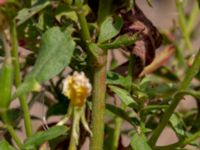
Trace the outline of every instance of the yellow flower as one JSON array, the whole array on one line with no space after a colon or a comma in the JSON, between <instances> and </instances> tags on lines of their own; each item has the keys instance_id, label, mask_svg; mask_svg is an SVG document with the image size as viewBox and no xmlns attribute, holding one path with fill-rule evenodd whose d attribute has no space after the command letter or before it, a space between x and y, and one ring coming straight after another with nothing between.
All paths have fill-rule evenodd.
<instances>
[{"instance_id":1,"label":"yellow flower","mask_svg":"<svg viewBox=\"0 0 200 150\"><path fill-rule=\"evenodd\" d=\"M74 75L70 75L64 80L63 93L66 96L71 100L71 104L75 106L83 106L85 104L86 98L90 95L92 88L91 83L90 85L89 79L85 76L84 72L81 72L79 73L75 71L73 74Z\"/></svg>"}]
</instances>

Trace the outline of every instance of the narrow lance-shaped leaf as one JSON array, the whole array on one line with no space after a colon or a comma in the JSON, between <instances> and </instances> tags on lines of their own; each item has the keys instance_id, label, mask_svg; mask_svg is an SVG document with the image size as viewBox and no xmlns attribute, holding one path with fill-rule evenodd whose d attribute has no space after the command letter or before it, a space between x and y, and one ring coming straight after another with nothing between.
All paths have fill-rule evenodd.
<instances>
[{"instance_id":1,"label":"narrow lance-shaped leaf","mask_svg":"<svg viewBox=\"0 0 200 150\"><path fill-rule=\"evenodd\" d=\"M110 43L100 44L99 47L101 47L103 49L113 49L123 47L132 45L136 42L138 34L137 33L131 36L127 34L125 34L121 36L120 36L112 42Z\"/></svg>"},{"instance_id":2,"label":"narrow lance-shaped leaf","mask_svg":"<svg viewBox=\"0 0 200 150\"><path fill-rule=\"evenodd\" d=\"M107 110L113 114L123 119L124 120L125 120L131 124L131 125L136 126L140 124L139 120L135 117L129 117L128 113L123 110L120 108L110 104L107 104L106 107Z\"/></svg>"},{"instance_id":3,"label":"narrow lance-shaped leaf","mask_svg":"<svg viewBox=\"0 0 200 150\"><path fill-rule=\"evenodd\" d=\"M67 127L63 126L55 126L51 128L46 131L42 131L38 132L32 136L27 138L25 141L24 146L23 144L23 149L31 148L36 147L42 144L47 141L51 140L59 136L66 134L66 133L68 129Z\"/></svg>"},{"instance_id":4,"label":"narrow lance-shaped leaf","mask_svg":"<svg viewBox=\"0 0 200 150\"><path fill-rule=\"evenodd\" d=\"M136 100L135 102L134 100L128 92L129 91L127 91L116 86L109 86L110 89L115 93L116 93L116 94L125 105L128 106L130 105L137 106Z\"/></svg>"}]
</instances>

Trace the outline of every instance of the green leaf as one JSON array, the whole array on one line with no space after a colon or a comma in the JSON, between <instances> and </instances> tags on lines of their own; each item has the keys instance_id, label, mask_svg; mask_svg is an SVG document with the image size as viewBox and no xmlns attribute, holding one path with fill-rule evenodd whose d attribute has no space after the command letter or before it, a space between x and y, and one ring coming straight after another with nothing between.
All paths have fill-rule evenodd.
<instances>
[{"instance_id":1,"label":"green leaf","mask_svg":"<svg viewBox=\"0 0 200 150\"><path fill-rule=\"evenodd\" d=\"M15 19L17 23L17 25L20 25L26 21L39 12L43 9L50 5L51 3L48 1L45 2L45 3L34 6L30 8L25 8L19 11L18 14Z\"/></svg>"},{"instance_id":2,"label":"green leaf","mask_svg":"<svg viewBox=\"0 0 200 150\"><path fill-rule=\"evenodd\" d=\"M0 150L15 150L7 141L3 140L1 141L0 142Z\"/></svg>"},{"instance_id":3,"label":"green leaf","mask_svg":"<svg viewBox=\"0 0 200 150\"><path fill-rule=\"evenodd\" d=\"M110 104L106 104L106 108L108 111L121 118L124 120L125 120L131 124L131 125L136 126L140 124L139 120L137 118L133 117L129 117L128 113L123 110L122 109Z\"/></svg>"},{"instance_id":4,"label":"green leaf","mask_svg":"<svg viewBox=\"0 0 200 150\"><path fill-rule=\"evenodd\" d=\"M125 90L116 86L112 86L110 85L109 87L120 99L126 106L130 106L130 105L134 107L138 107L137 106L136 100L135 102L134 100L128 92L128 91Z\"/></svg>"},{"instance_id":5,"label":"green leaf","mask_svg":"<svg viewBox=\"0 0 200 150\"><path fill-rule=\"evenodd\" d=\"M118 85L126 88L127 87L128 87L130 83L129 79L121 75L114 72L109 71L107 74L107 76L106 83L110 85L110 84L113 85Z\"/></svg>"},{"instance_id":6,"label":"green leaf","mask_svg":"<svg viewBox=\"0 0 200 150\"><path fill-rule=\"evenodd\" d=\"M54 126L54 127L47 129L49 130L43 131L38 132L30 137L28 137L25 141L24 146L23 144L23 149L29 149L35 147L37 147L45 142L53 139L59 136L66 134L66 133L68 130L69 129L65 126Z\"/></svg>"},{"instance_id":7,"label":"green leaf","mask_svg":"<svg viewBox=\"0 0 200 150\"><path fill-rule=\"evenodd\" d=\"M144 135L138 135L137 133L135 134L134 135L131 141L131 147L135 150L152 150L150 146L148 144L146 139Z\"/></svg>"},{"instance_id":8,"label":"green leaf","mask_svg":"<svg viewBox=\"0 0 200 150\"><path fill-rule=\"evenodd\" d=\"M35 64L31 72L26 76L25 81L21 84L17 90L15 96L19 96L33 90L33 88L27 89L24 88L27 87L33 87L33 81L37 81L38 83L42 83L46 81L60 73L66 66L68 66L71 60L72 55L75 48L75 43L72 38L70 34L71 34L70 30L66 33L61 31L59 27L54 27L50 29L42 36L41 43L41 45L37 59Z\"/></svg>"},{"instance_id":9,"label":"green leaf","mask_svg":"<svg viewBox=\"0 0 200 150\"><path fill-rule=\"evenodd\" d=\"M100 44L99 47L101 47L103 49L113 49L122 47L127 46L133 45L136 41L137 39L137 35L138 35L137 33L131 36L127 34L120 36L111 43Z\"/></svg>"},{"instance_id":10,"label":"green leaf","mask_svg":"<svg viewBox=\"0 0 200 150\"><path fill-rule=\"evenodd\" d=\"M147 114L150 114L152 112L156 112L163 109L167 109L168 107L168 105L149 105L145 107L140 111Z\"/></svg>"},{"instance_id":11,"label":"green leaf","mask_svg":"<svg viewBox=\"0 0 200 150\"><path fill-rule=\"evenodd\" d=\"M184 127L184 123L182 119L176 114L173 114L170 118L170 122L173 129L176 133L176 135L180 138L184 138L185 134L184 128L182 127Z\"/></svg>"},{"instance_id":12,"label":"green leaf","mask_svg":"<svg viewBox=\"0 0 200 150\"><path fill-rule=\"evenodd\" d=\"M99 38L98 39L98 43L102 43L114 37L119 33L121 28L123 24L122 18L118 17L112 18L114 17L109 17L107 18L106 18L104 22L102 24L100 28Z\"/></svg>"},{"instance_id":13,"label":"green leaf","mask_svg":"<svg viewBox=\"0 0 200 150\"><path fill-rule=\"evenodd\" d=\"M23 94L28 93L30 91L40 91L41 87L39 83L40 82L38 82L33 78L29 78L31 79L28 79L22 84L18 87L15 93L12 98L13 99L14 99L19 96Z\"/></svg>"},{"instance_id":14,"label":"green leaf","mask_svg":"<svg viewBox=\"0 0 200 150\"><path fill-rule=\"evenodd\" d=\"M56 20L61 23L62 18L65 17L67 19L69 19L75 22L78 22L78 18L76 12L70 7L65 6L67 5L61 5L56 9L55 16Z\"/></svg>"},{"instance_id":15,"label":"green leaf","mask_svg":"<svg viewBox=\"0 0 200 150\"><path fill-rule=\"evenodd\" d=\"M29 74L27 78L32 78L32 77L36 78L37 81L42 82L47 80L53 77L62 71L65 67L69 65L75 46L75 44L70 34L68 32L67 34L63 32L57 27L53 27L45 33L42 37L42 39L40 51L32 72Z\"/></svg>"}]
</instances>

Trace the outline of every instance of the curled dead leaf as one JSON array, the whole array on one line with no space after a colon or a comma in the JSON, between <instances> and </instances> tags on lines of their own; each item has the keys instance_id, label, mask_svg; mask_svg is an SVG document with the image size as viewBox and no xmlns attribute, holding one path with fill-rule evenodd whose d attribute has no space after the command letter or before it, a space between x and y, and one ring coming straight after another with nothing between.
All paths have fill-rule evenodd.
<instances>
[{"instance_id":1,"label":"curled dead leaf","mask_svg":"<svg viewBox=\"0 0 200 150\"><path fill-rule=\"evenodd\" d=\"M133 45L123 48L125 51L129 51L132 55L136 56L135 61L133 68L134 76L136 76L136 77L141 73L145 66L149 65L153 60L155 56L155 50L160 46L162 42L162 38L161 35L158 30L153 24L144 14L140 8L139 8L136 3L133 8L127 12L126 9L120 9L118 13L123 19L124 20L124 24L121 30L120 34L127 34L131 36L135 34L136 33L140 33L139 38L134 45ZM123 64L122 63L122 67L125 67L127 63Z\"/></svg>"}]
</instances>

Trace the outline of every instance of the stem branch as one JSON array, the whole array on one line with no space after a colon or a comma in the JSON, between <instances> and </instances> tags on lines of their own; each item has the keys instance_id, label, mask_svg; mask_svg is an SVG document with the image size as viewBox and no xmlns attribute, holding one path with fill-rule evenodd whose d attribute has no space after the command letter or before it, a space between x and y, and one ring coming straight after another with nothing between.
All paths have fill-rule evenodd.
<instances>
[{"instance_id":1,"label":"stem branch","mask_svg":"<svg viewBox=\"0 0 200 150\"><path fill-rule=\"evenodd\" d=\"M176 107L182 98L182 96L174 96L170 105L166 110L159 124L155 130L154 131L150 139L149 138L149 143L153 148L155 144L162 131L167 124ZM178 93L182 91L187 89L190 84L190 83L194 76L198 73L200 66L200 49L199 52L197 54L193 64L191 68L189 68L184 79L181 83L179 88L177 92Z\"/></svg>"},{"instance_id":2,"label":"stem branch","mask_svg":"<svg viewBox=\"0 0 200 150\"><path fill-rule=\"evenodd\" d=\"M17 87L21 84L20 67L18 55L18 49L17 34L15 22L13 22L12 27L12 41L13 45L12 52L13 61L14 71L14 79L16 87ZM19 97L21 107L23 112L25 128L26 130L26 134L27 136L31 136L32 134L32 128L31 121L30 117L29 110L27 102L25 95L23 95Z\"/></svg>"}]
</instances>

